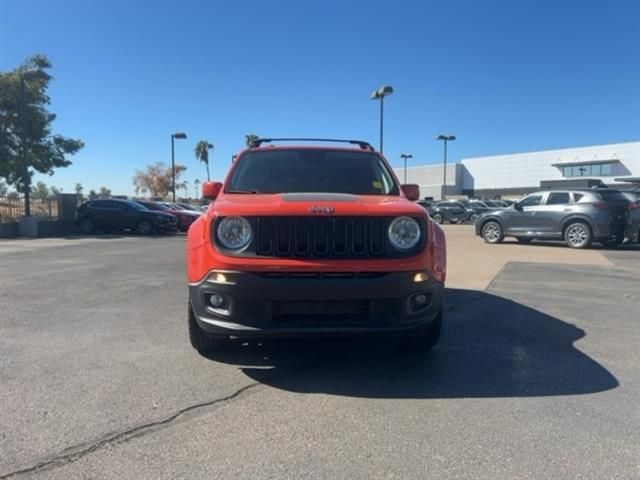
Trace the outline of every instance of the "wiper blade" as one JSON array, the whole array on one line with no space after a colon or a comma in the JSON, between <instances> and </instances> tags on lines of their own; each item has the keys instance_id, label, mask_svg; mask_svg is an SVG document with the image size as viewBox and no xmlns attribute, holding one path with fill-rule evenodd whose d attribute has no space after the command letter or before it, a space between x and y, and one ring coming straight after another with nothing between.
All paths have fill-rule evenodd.
<instances>
[{"instance_id":1,"label":"wiper blade","mask_svg":"<svg viewBox=\"0 0 640 480\"><path fill-rule=\"evenodd\" d=\"M225 193L232 194L256 194L261 193L256 190L229 190Z\"/></svg>"}]
</instances>

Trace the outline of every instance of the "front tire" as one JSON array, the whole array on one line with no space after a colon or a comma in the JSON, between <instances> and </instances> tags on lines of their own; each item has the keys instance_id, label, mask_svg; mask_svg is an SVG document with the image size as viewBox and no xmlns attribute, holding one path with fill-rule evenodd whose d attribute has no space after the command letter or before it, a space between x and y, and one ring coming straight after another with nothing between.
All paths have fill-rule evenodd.
<instances>
[{"instance_id":1,"label":"front tire","mask_svg":"<svg viewBox=\"0 0 640 480\"><path fill-rule=\"evenodd\" d=\"M443 218L441 214L440 214L437 213L432 216L433 221L438 224L442 224L443 222Z\"/></svg>"},{"instance_id":2,"label":"front tire","mask_svg":"<svg viewBox=\"0 0 640 480\"><path fill-rule=\"evenodd\" d=\"M94 228L94 224L92 220L88 218L84 218L79 222L78 226L82 234L90 234L93 232Z\"/></svg>"},{"instance_id":3,"label":"front tire","mask_svg":"<svg viewBox=\"0 0 640 480\"><path fill-rule=\"evenodd\" d=\"M202 329L198 325L190 303L188 305L188 329L190 342L193 348L203 355L222 349L228 344L228 340L208 337Z\"/></svg>"},{"instance_id":4,"label":"front tire","mask_svg":"<svg viewBox=\"0 0 640 480\"><path fill-rule=\"evenodd\" d=\"M475 224L476 221L478 217L478 214L473 213L469 218L469 221L474 224Z\"/></svg>"},{"instance_id":5,"label":"front tire","mask_svg":"<svg viewBox=\"0 0 640 480\"><path fill-rule=\"evenodd\" d=\"M592 239L592 233L590 227L583 222L575 222L568 225L565 230L564 237L566 243L569 247L579 249L587 248L591 245Z\"/></svg>"},{"instance_id":6,"label":"front tire","mask_svg":"<svg viewBox=\"0 0 640 480\"><path fill-rule=\"evenodd\" d=\"M430 350L436 346L440 337L442 325L442 319L443 315L441 309L430 328L425 332L414 336L401 338L401 346L404 350L417 351L421 351L425 352Z\"/></svg>"},{"instance_id":7,"label":"front tire","mask_svg":"<svg viewBox=\"0 0 640 480\"><path fill-rule=\"evenodd\" d=\"M136 228L137 233L138 233L142 235L149 235L153 233L154 229L153 225L150 220L142 219L138 224Z\"/></svg>"},{"instance_id":8,"label":"front tire","mask_svg":"<svg viewBox=\"0 0 640 480\"><path fill-rule=\"evenodd\" d=\"M501 225L496 221L488 221L483 225L481 233L482 233L482 237L486 243L493 244L501 243L504 239L504 233Z\"/></svg>"}]
</instances>

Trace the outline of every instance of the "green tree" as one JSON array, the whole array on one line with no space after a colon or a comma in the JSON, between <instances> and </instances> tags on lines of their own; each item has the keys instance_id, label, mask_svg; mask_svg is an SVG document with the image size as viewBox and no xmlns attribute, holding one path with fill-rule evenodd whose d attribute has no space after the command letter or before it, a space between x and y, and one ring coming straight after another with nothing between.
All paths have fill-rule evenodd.
<instances>
[{"instance_id":1,"label":"green tree","mask_svg":"<svg viewBox=\"0 0 640 480\"><path fill-rule=\"evenodd\" d=\"M247 147L250 147L251 143L256 140L259 139L259 136L255 134L251 133L245 135L245 143Z\"/></svg>"},{"instance_id":2,"label":"green tree","mask_svg":"<svg viewBox=\"0 0 640 480\"><path fill-rule=\"evenodd\" d=\"M27 159L30 168L42 174L52 174L54 169L68 166L72 163L67 157L78 152L84 146L83 141L52 133L52 126L57 116L48 110L50 99L46 92L52 77L42 80L25 80ZM22 164L22 123L20 115L20 76L22 72L35 69L45 71L51 69L51 64L45 55L34 55L26 60L21 66L6 72L0 72L0 176L6 179L8 184L17 187L20 191L24 191L25 179Z\"/></svg>"},{"instance_id":3,"label":"green tree","mask_svg":"<svg viewBox=\"0 0 640 480\"><path fill-rule=\"evenodd\" d=\"M90 200L94 200L98 198L99 198L98 193L93 189L92 188L89 192L88 196Z\"/></svg>"},{"instance_id":4,"label":"green tree","mask_svg":"<svg viewBox=\"0 0 640 480\"><path fill-rule=\"evenodd\" d=\"M2 180L0 180L0 197L3 197L7 195L8 191L8 185Z\"/></svg>"},{"instance_id":5,"label":"green tree","mask_svg":"<svg viewBox=\"0 0 640 480\"><path fill-rule=\"evenodd\" d=\"M64 192L63 191L63 190L54 186L51 186L50 189L51 194L50 195L51 198L57 198L58 195Z\"/></svg>"},{"instance_id":6,"label":"green tree","mask_svg":"<svg viewBox=\"0 0 640 480\"><path fill-rule=\"evenodd\" d=\"M77 184L76 182L74 189L79 201L83 201L83 188L82 184L78 182Z\"/></svg>"},{"instance_id":7,"label":"green tree","mask_svg":"<svg viewBox=\"0 0 640 480\"><path fill-rule=\"evenodd\" d=\"M197 199L201 197L199 189L200 183L201 183L199 179L195 179L194 181L195 191L195 198Z\"/></svg>"},{"instance_id":8,"label":"green tree","mask_svg":"<svg viewBox=\"0 0 640 480\"><path fill-rule=\"evenodd\" d=\"M99 190L99 198L103 199L107 199L111 197L111 190L103 186L101 186Z\"/></svg>"},{"instance_id":9,"label":"green tree","mask_svg":"<svg viewBox=\"0 0 640 480\"><path fill-rule=\"evenodd\" d=\"M210 143L206 140L200 140L196 145L194 150L195 156L199 161L203 162L206 166L207 180L210 181L209 158L209 150L214 148L214 145Z\"/></svg>"},{"instance_id":10,"label":"green tree","mask_svg":"<svg viewBox=\"0 0 640 480\"><path fill-rule=\"evenodd\" d=\"M31 198L36 199L43 200L49 198L51 194L51 192L47 185L43 181L38 181L35 186L32 187L31 192Z\"/></svg>"},{"instance_id":11,"label":"green tree","mask_svg":"<svg viewBox=\"0 0 640 480\"><path fill-rule=\"evenodd\" d=\"M171 168L160 162L157 162L146 166L144 170L137 170L132 179L136 195L142 192L149 192L152 197L167 197L172 189L172 173ZM176 189L180 188L179 178L186 169L184 165L175 164Z\"/></svg>"}]
</instances>

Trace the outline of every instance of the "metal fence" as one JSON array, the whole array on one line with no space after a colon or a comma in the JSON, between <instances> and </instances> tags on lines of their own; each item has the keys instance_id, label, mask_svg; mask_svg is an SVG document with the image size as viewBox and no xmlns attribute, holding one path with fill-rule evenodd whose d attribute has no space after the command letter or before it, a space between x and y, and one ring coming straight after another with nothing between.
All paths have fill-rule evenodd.
<instances>
[{"instance_id":1,"label":"metal fence","mask_svg":"<svg viewBox=\"0 0 640 480\"><path fill-rule=\"evenodd\" d=\"M24 216L25 204L23 195L14 194L0 196L0 223L12 222L17 221L20 217ZM58 220L58 202L56 197L50 197L48 198L31 198L31 216L42 218L49 220Z\"/></svg>"}]
</instances>

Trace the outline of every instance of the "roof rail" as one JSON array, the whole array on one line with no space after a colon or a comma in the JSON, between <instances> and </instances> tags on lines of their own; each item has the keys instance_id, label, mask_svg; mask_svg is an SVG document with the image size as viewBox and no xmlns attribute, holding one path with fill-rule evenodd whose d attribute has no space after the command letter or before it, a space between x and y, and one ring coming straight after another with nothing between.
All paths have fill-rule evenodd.
<instances>
[{"instance_id":1,"label":"roof rail","mask_svg":"<svg viewBox=\"0 0 640 480\"><path fill-rule=\"evenodd\" d=\"M316 138L258 138L250 143L249 147L252 148L260 147L262 143L285 142L299 141L306 142L324 142L347 143L357 145L364 150L375 151L371 144L365 141L359 140L332 139Z\"/></svg>"}]
</instances>

